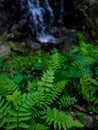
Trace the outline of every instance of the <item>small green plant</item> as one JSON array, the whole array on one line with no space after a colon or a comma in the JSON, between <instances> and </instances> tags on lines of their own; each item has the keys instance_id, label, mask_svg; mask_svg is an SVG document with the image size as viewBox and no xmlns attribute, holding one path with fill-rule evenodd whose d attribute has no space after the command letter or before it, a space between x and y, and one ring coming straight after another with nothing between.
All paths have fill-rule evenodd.
<instances>
[{"instance_id":1,"label":"small green plant","mask_svg":"<svg viewBox=\"0 0 98 130\"><path fill-rule=\"evenodd\" d=\"M84 75L83 74L83 78L82 76L80 80L81 91L83 95L83 96L87 101L89 103L93 102L95 105L97 103L98 104L97 98L98 100L97 94L98 90L97 85L98 87L98 80L97 79L93 79L93 78L89 76L91 75L86 75L88 74Z\"/></svg>"},{"instance_id":2,"label":"small green plant","mask_svg":"<svg viewBox=\"0 0 98 130\"><path fill-rule=\"evenodd\" d=\"M39 127L38 126L42 127L42 129L50 128L51 130L51 126L53 123L54 129L58 128L60 130L62 127L64 130L74 127L83 127L83 126L80 122L76 121L73 120L71 116L60 110L55 109L55 108L56 102L66 86L67 82L68 81L64 81L55 83L54 80L54 74L53 70L46 70L48 71L44 72L42 76L40 81L37 81L36 91L33 89L32 89L26 93L24 93L22 94L18 89L13 91L13 93L8 93L8 95L5 95L3 100L1 97L1 106L0 111L4 111L4 117L1 117L2 121L1 125L1 129L3 125L5 129L28 129L30 128L35 129ZM14 85L10 82L8 87L5 88L6 92L11 87L16 88L15 85ZM36 122L33 127L31 126L30 121L30 120L34 120L32 121ZM73 100L69 98L70 104L71 106L71 100ZM4 98L6 101L6 103L4 103ZM34 86L31 86L29 83L30 87L32 87ZM46 121L46 123L42 123ZM56 117L56 118L53 117L57 116ZM55 102L55 105L52 104L54 104ZM29 86L28 87L29 89ZM34 127L35 125L35 128Z\"/></svg>"},{"instance_id":3,"label":"small green plant","mask_svg":"<svg viewBox=\"0 0 98 130\"><path fill-rule=\"evenodd\" d=\"M89 110L93 111L91 110L97 111L98 107L98 95L97 97L98 89L98 46L91 45L82 34L78 34L79 41L79 45L74 47L72 51L68 53L64 52L60 52L56 49L52 50L51 53L46 53L42 51L38 51L33 54L23 55L11 54L13 55L1 58L0 63L0 71L1 69L0 78L0 129L4 129L6 130L13 129L22 130L20 129L37 130L66 130L84 129L82 118L80 117L74 119L71 115L73 108L74 104L81 104Z\"/></svg>"}]
</instances>

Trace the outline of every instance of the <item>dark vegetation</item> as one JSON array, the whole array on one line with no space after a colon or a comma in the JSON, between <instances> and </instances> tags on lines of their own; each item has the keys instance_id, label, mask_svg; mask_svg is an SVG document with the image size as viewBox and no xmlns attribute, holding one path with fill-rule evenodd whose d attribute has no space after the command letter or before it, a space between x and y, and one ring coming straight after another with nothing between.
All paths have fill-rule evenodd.
<instances>
[{"instance_id":1,"label":"dark vegetation","mask_svg":"<svg viewBox=\"0 0 98 130\"><path fill-rule=\"evenodd\" d=\"M23 54L17 54L13 52L10 56L2 57L0 61L0 120L0 128L9 130L10 129L15 129L19 130L23 129L38 130L54 130L52 129L61 130L68 130L66 129L74 130L87 129L87 127L91 129L97 130L98 126L98 46L94 46L94 45L87 42L86 38L82 34L78 33L77 35L78 39L78 46L74 46L72 50L68 53L64 52L60 52L55 48L49 52L45 52L41 50L34 52L28 52L28 48L22 47ZM88 124L85 124L90 120L92 121ZM85 121L86 117L88 119Z\"/></svg>"}]
</instances>

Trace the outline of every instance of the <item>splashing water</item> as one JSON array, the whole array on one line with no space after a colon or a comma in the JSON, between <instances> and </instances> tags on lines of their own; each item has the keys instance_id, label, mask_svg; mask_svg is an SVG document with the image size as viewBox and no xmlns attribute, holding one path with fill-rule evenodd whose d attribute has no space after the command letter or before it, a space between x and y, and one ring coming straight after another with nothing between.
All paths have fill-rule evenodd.
<instances>
[{"instance_id":1,"label":"splashing water","mask_svg":"<svg viewBox=\"0 0 98 130\"><path fill-rule=\"evenodd\" d=\"M43 42L45 43L50 41L53 40L53 36L49 35L47 32L49 31L54 20L54 16L53 11L49 4L49 1L47 0L42 0L44 1L38 0L27 0L28 8L28 12L30 16L30 23L32 24L32 28L34 28L36 32L36 36L37 40L41 41L39 42ZM21 2L22 4L22 8L24 3L22 2Z\"/></svg>"},{"instance_id":2,"label":"splashing water","mask_svg":"<svg viewBox=\"0 0 98 130\"><path fill-rule=\"evenodd\" d=\"M54 21L54 16L53 11L49 3L49 0L42 0L44 1L38 0L21 0L21 8L25 10L26 9L28 14L30 25L30 26L32 29L32 30L34 29L36 33L36 39L41 42L44 43L50 42L54 43L58 40L55 37L50 34L49 33L50 29L51 31L51 27ZM64 0L61 0L60 3L60 15L59 22L61 23L63 20L64 4Z\"/></svg>"}]
</instances>

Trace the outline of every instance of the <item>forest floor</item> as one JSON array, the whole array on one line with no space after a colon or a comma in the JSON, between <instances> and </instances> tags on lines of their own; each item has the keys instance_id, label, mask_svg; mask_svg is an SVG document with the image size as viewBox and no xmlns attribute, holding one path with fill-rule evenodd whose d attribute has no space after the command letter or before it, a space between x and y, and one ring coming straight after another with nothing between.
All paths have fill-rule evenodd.
<instances>
[{"instance_id":1,"label":"forest floor","mask_svg":"<svg viewBox=\"0 0 98 130\"><path fill-rule=\"evenodd\" d=\"M37 130L45 128L43 129L47 130L58 129L62 128L64 130L68 129L77 130L83 129L87 130L97 130L98 126L98 94L97 96L98 90L98 47L93 40L91 44L82 33L73 31L72 30L68 30L63 41L57 44L52 44L48 43L44 45L35 40L33 41L26 39L22 41L15 41L9 40L9 36L1 35L0 42L0 94L1 98L0 111L4 110L4 116L1 112L2 120L0 124L0 128L10 129L15 128L19 128L20 127L24 129L28 128L33 129L37 128ZM33 118L33 127L31 124L30 119ZM20 116L14 116L17 115L17 108L18 110L18 114L23 116L24 118ZM17 120L20 125L13 125L17 124ZM11 120L12 116L14 120ZM19 108L16 106L19 105ZM24 110L25 105L26 109ZM32 111L33 108L34 114ZM52 121L50 124L50 120ZM36 47L35 49L34 44ZM36 114L33 116L31 115ZM9 118L9 120L6 119Z\"/></svg>"}]
</instances>

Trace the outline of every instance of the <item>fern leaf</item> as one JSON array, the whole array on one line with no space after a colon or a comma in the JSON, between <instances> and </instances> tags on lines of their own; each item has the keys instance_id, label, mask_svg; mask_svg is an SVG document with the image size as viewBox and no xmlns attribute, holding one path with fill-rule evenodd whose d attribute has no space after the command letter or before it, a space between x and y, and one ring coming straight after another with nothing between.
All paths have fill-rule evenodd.
<instances>
[{"instance_id":1,"label":"fern leaf","mask_svg":"<svg viewBox=\"0 0 98 130\"><path fill-rule=\"evenodd\" d=\"M20 128L28 129L30 126L24 123L20 123L19 125L19 129Z\"/></svg>"},{"instance_id":2,"label":"fern leaf","mask_svg":"<svg viewBox=\"0 0 98 130\"><path fill-rule=\"evenodd\" d=\"M8 101L12 101L16 100L16 101L20 100L21 96L21 92L17 90L11 95L7 95L6 98Z\"/></svg>"},{"instance_id":3,"label":"fern leaf","mask_svg":"<svg viewBox=\"0 0 98 130\"><path fill-rule=\"evenodd\" d=\"M57 83L55 83L54 78L54 71L52 70L47 70L47 71L43 73L41 80L37 82L37 87L38 85L37 90L37 92L33 91L33 88L32 91L32 97L34 102L35 100L36 105L41 108L46 108L54 102L54 100L56 100L60 94L61 94L65 87L65 84L67 84L67 81L61 81Z\"/></svg>"},{"instance_id":4,"label":"fern leaf","mask_svg":"<svg viewBox=\"0 0 98 130\"><path fill-rule=\"evenodd\" d=\"M89 103L96 100L97 99L94 95L96 92L97 94L98 88L96 87L98 83L98 81L95 79L94 79L88 75L86 74L82 76L80 80L80 82L82 93L84 97Z\"/></svg>"},{"instance_id":5,"label":"fern leaf","mask_svg":"<svg viewBox=\"0 0 98 130\"><path fill-rule=\"evenodd\" d=\"M16 83L10 78L9 79L8 75L4 74L5 75L0 76L0 88L1 92L0 90L0 95L3 96L11 94L16 90L18 89L18 87Z\"/></svg>"},{"instance_id":6,"label":"fern leaf","mask_svg":"<svg viewBox=\"0 0 98 130\"><path fill-rule=\"evenodd\" d=\"M10 125L9 124L5 126L5 130L6 128L8 130L17 128L17 124L15 123L14 123Z\"/></svg>"},{"instance_id":7,"label":"fern leaf","mask_svg":"<svg viewBox=\"0 0 98 130\"><path fill-rule=\"evenodd\" d=\"M38 123L34 120L32 120L30 124L30 126L29 130L49 130L49 127L44 124Z\"/></svg>"},{"instance_id":8,"label":"fern leaf","mask_svg":"<svg viewBox=\"0 0 98 130\"><path fill-rule=\"evenodd\" d=\"M72 97L64 95L60 98L60 101L58 103L60 108L64 107L68 107L73 104L77 102L77 101L75 97Z\"/></svg>"},{"instance_id":9,"label":"fern leaf","mask_svg":"<svg viewBox=\"0 0 98 130\"><path fill-rule=\"evenodd\" d=\"M66 59L65 57L60 54L61 53L56 52L55 54L54 52L54 56L53 54L48 62L48 69L56 70L60 68L61 68L61 67L64 63Z\"/></svg>"},{"instance_id":10,"label":"fern leaf","mask_svg":"<svg viewBox=\"0 0 98 130\"><path fill-rule=\"evenodd\" d=\"M7 111L10 107L9 102L6 102L6 100L4 98L0 97L0 128L6 123L5 120L6 115L7 117L8 112Z\"/></svg>"},{"instance_id":11,"label":"fern leaf","mask_svg":"<svg viewBox=\"0 0 98 130\"><path fill-rule=\"evenodd\" d=\"M42 82L53 83L54 81L54 71L52 70L47 70L47 71L43 73L43 75L41 79Z\"/></svg>"},{"instance_id":12,"label":"fern leaf","mask_svg":"<svg viewBox=\"0 0 98 130\"><path fill-rule=\"evenodd\" d=\"M86 67L91 66L95 63L95 59L91 57L87 56L89 57L83 57L77 60L72 63L73 65L74 66L79 68L83 68Z\"/></svg>"},{"instance_id":13,"label":"fern leaf","mask_svg":"<svg viewBox=\"0 0 98 130\"><path fill-rule=\"evenodd\" d=\"M13 105L11 106L13 107L8 110L8 114L6 118L5 119L6 124L5 127L7 129L15 129L13 128L20 129L22 128L25 129L23 128L28 129L29 127L29 121L31 120L33 112L32 111L33 109L32 108L34 104L33 105L33 100L31 99L31 95L33 94L24 94L20 96L22 98L17 98L19 97L19 93L15 93L14 96L12 94L11 100ZM27 100L26 98L27 96ZM8 97L7 99L9 99ZM17 99L19 100L16 100Z\"/></svg>"},{"instance_id":14,"label":"fern leaf","mask_svg":"<svg viewBox=\"0 0 98 130\"><path fill-rule=\"evenodd\" d=\"M49 125L53 124L54 128L54 129L58 129L61 130L62 127L64 130L65 130L75 127L82 128L83 126L80 122L76 121L73 120L70 116L65 114L65 112L60 111L55 108L53 109L48 108L50 109L47 109L46 113L46 115L44 111L44 115L45 114L42 118L43 119L45 119L47 124Z\"/></svg>"}]
</instances>

